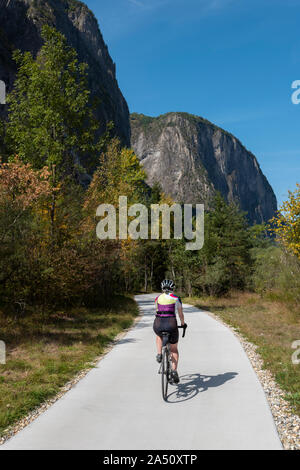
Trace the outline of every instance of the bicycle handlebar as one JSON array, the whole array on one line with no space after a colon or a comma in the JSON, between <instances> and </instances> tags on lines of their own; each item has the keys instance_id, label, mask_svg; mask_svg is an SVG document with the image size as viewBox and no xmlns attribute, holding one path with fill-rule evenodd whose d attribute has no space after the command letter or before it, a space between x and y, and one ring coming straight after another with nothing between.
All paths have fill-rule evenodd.
<instances>
[{"instance_id":1,"label":"bicycle handlebar","mask_svg":"<svg viewBox=\"0 0 300 470\"><path fill-rule=\"evenodd\" d=\"M185 337L186 330L187 328L187 324L186 323L183 325L178 327L178 329L181 328L183 329L183 332L182 337Z\"/></svg>"}]
</instances>

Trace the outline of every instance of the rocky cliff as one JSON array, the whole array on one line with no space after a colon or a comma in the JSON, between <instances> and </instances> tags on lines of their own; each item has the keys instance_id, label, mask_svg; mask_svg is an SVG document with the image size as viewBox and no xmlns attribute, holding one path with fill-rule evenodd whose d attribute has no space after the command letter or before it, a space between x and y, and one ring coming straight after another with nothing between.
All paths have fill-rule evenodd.
<instances>
[{"instance_id":1,"label":"rocky cliff","mask_svg":"<svg viewBox=\"0 0 300 470\"><path fill-rule=\"evenodd\" d=\"M13 50L17 48L23 51L30 51L35 55L41 47L41 38L40 33L42 25L47 24L55 27L66 36L69 44L77 50L79 61L89 64L89 84L93 95L100 97L101 102L97 110L98 117L103 124L101 130L105 130L105 124L109 121L114 121L116 134L121 137L123 143L129 146L130 138L129 113L127 104L118 86L115 67L102 36L96 19L86 5L76 0L0 0L0 79L6 82L9 92L13 85L16 73L16 68L11 56Z\"/></svg>"},{"instance_id":2,"label":"rocky cliff","mask_svg":"<svg viewBox=\"0 0 300 470\"><path fill-rule=\"evenodd\" d=\"M268 220L273 216L277 206L276 198L254 155L243 146L238 139L203 118L185 113L170 113L154 118L138 114L132 114L131 119L131 144L144 166L148 177L147 182L151 185L158 181L164 192L171 196L176 202L193 203L205 203L209 208L209 202L215 191L220 191L227 200L236 202L242 210L247 212L248 218L251 223L260 223Z\"/></svg>"}]
</instances>

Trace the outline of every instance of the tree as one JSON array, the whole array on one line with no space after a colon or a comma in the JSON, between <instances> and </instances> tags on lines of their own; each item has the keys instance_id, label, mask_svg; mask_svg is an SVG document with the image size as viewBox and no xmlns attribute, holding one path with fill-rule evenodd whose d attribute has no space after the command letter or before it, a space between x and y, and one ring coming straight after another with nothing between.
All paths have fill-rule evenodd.
<instances>
[{"instance_id":1,"label":"tree","mask_svg":"<svg viewBox=\"0 0 300 470\"><path fill-rule=\"evenodd\" d=\"M78 176L83 169L80 163L87 159L87 155L96 155L99 151L102 143L96 136L99 124L94 118L87 81L87 65L78 63L76 51L68 46L65 36L48 26L44 26L42 30L42 36L44 43L36 59L28 51L23 54L19 51L14 52L14 58L19 68L14 88L7 100L9 107L9 114L5 139L8 153L12 155L18 154L20 159L26 163L30 163L34 169L40 169L46 165L50 169L53 188L58 186L69 175ZM54 190L51 205L50 215L53 236L56 207L56 194Z\"/></svg>"},{"instance_id":2,"label":"tree","mask_svg":"<svg viewBox=\"0 0 300 470\"><path fill-rule=\"evenodd\" d=\"M234 204L227 204L221 195L217 194L214 201L214 210L209 214L208 225L208 240L211 236L210 247L210 258L220 266L221 266L224 274L224 289L244 288L246 275L250 262L250 237L248 231L248 227L244 213Z\"/></svg>"},{"instance_id":3,"label":"tree","mask_svg":"<svg viewBox=\"0 0 300 470\"><path fill-rule=\"evenodd\" d=\"M95 172L92 180L86 194L84 207L93 227L96 214L96 209L102 203L113 204L117 210L119 203L119 196L128 196L128 204L143 203L147 201L147 187L145 183L146 174L142 168L139 160L132 150L126 148L122 148L118 138L114 138L107 146L106 151L100 155L98 167Z\"/></svg>"},{"instance_id":4,"label":"tree","mask_svg":"<svg viewBox=\"0 0 300 470\"><path fill-rule=\"evenodd\" d=\"M24 300L24 295L28 285L28 278L34 274L32 267L38 245L36 235L41 232L41 216L37 225L38 214L42 216L41 208L51 195L53 190L50 181L50 172L46 167L38 171L33 170L30 164L25 164L16 157L13 162L0 164L0 296L1 300L7 299L7 303L13 303L20 300ZM40 237L44 244L44 237ZM32 286L36 287L33 281Z\"/></svg>"},{"instance_id":5,"label":"tree","mask_svg":"<svg viewBox=\"0 0 300 470\"><path fill-rule=\"evenodd\" d=\"M46 166L42 170L34 171L29 163L25 164L17 158L9 163L4 163L0 165L0 218L1 222L0 227L0 240L2 244L8 236L9 237L21 218L29 211L32 211L36 205L50 196L52 192L50 181L50 173Z\"/></svg>"},{"instance_id":6,"label":"tree","mask_svg":"<svg viewBox=\"0 0 300 470\"><path fill-rule=\"evenodd\" d=\"M65 37L54 29L45 25L42 30L42 36L44 43L36 59L28 51L23 54L19 51L14 52L14 58L18 66L18 72L13 91L9 95L7 101L9 105L9 117L6 129L6 141L9 151L13 154L17 153L22 161L28 162L35 168L41 168L45 165L55 171L55 180L64 177L74 169L76 161L97 150L97 143L95 139L96 132L99 126L93 115L93 108L90 103L90 91L88 90L86 64L79 64L75 50L69 47Z\"/></svg>"},{"instance_id":7,"label":"tree","mask_svg":"<svg viewBox=\"0 0 300 470\"><path fill-rule=\"evenodd\" d=\"M97 207L101 204L110 204L116 207L116 213L118 213L119 201L119 196L127 196L129 205L136 203L146 203L148 187L144 181L146 176L137 157L132 150L126 148L122 148L119 139L114 138L107 146L104 152L100 155L98 167L94 173L92 181L85 195L84 206L84 216L82 220L81 227L82 231L89 240L102 248L102 252L111 268L117 261L119 272L119 289L123 286L128 290L138 288L138 280L140 276L140 269L136 254L140 252L140 245L143 241L130 239L124 240L98 240L96 237L96 225L99 219L96 219L96 213Z\"/></svg>"},{"instance_id":8,"label":"tree","mask_svg":"<svg viewBox=\"0 0 300 470\"><path fill-rule=\"evenodd\" d=\"M271 223L272 225L271 230L277 235L278 239L286 248L288 250L300 259L300 184L296 184L297 188L294 192L289 191L289 199L283 203L277 215L272 219Z\"/></svg>"},{"instance_id":9,"label":"tree","mask_svg":"<svg viewBox=\"0 0 300 470\"><path fill-rule=\"evenodd\" d=\"M247 275L251 262L250 252L251 244L251 239L245 217L235 204L227 204L222 196L218 193L214 199L211 210L205 214L205 240L203 248L197 252L191 254L182 252L183 248L178 245L177 254L178 264L186 291L190 293L197 290L206 294L213 295L218 295L223 294L232 289L243 289L246 284Z\"/></svg>"}]
</instances>

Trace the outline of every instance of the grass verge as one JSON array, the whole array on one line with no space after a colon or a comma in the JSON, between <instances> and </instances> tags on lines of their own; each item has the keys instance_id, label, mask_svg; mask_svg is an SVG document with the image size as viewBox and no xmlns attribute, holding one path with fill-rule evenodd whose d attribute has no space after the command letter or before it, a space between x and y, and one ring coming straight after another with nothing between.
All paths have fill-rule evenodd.
<instances>
[{"instance_id":1,"label":"grass verge","mask_svg":"<svg viewBox=\"0 0 300 470\"><path fill-rule=\"evenodd\" d=\"M271 371L282 390L286 392L286 398L292 406L295 412L300 416L300 365L292 364L292 354L296 352L292 348L292 343L300 339L300 319L299 312L293 307L278 301L265 299L256 294L248 293L232 293L224 298L203 297L199 298L185 298L184 301L204 310L208 310L214 313L227 323L235 328L251 342L258 346L257 351L263 359L265 368Z\"/></svg>"},{"instance_id":2,"label":"grass verge","mask_svg":"<svg viewBox=\"0 0 300 470\"><path fill-rule=\"evenodd\" d=\"M0 310L0 339L5 341L7 349L6 365L0 365L0 437L5 434L5 430L45 401L58 393L61 387L83 369L89 367L94 359L102 354L109 342L113 340L118 333L132 325L134 319L138 314L138 307L132 298L119 296L113 299L110 304L110 308L100 308L96 309L78 308L47 313L37 311L26 317L17 319L5 315Z\"/></svg>"}]
</instances>

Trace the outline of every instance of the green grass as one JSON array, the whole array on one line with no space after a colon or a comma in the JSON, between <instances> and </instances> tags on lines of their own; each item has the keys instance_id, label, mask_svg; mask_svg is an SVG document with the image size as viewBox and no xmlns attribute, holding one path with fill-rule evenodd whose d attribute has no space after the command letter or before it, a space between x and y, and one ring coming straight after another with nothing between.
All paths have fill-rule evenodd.
<instances>
[{"instance_id":1,"label":"green grass","mask_svg":"<svg viewBox=\"0 0 300 470\"><path fill-rule=\"evenodd\" d=\"M234 327L251 342L258 346L258 351L264 362L264 367L272 372L278 384L286 394L286 398L292 406L295 412L300 416L300 365L293 365L291 357L295 351L291 347L293 342L300 339L300 322L299 311L294 307L283 302L262 298L256 294L246 293L231 293L228 297L222 298L205 297L199 298L185 298L185 302L190 303L202 309L212 311L228 324Z\"/></svg>"},{"instance_id":2,"label":"green grass","mask_svg":"<svg viewBox=\"0 0 300 470\"><path fill-rule=\"evenodd\" d=\"M7 365L0 365L0 436L4 435L6 429L48 399L56 395L62 386L83 369L89 367L95 358L101 355L108 344L119 333L130 326L138 314L138 310L134 300L128 297L118 297L112 300L109 308L101 308L90 310L83 308L53 312L49 314L37 311L21 319L16 319L0 311L0 339L6 341L7 351Z\"/></svg>"}]
</instances>

